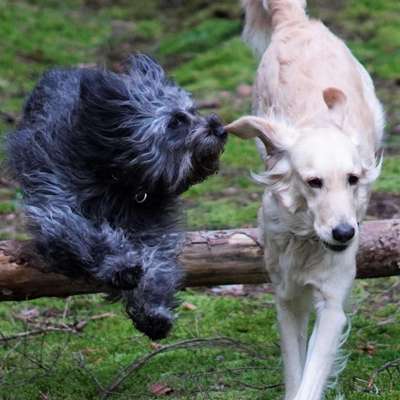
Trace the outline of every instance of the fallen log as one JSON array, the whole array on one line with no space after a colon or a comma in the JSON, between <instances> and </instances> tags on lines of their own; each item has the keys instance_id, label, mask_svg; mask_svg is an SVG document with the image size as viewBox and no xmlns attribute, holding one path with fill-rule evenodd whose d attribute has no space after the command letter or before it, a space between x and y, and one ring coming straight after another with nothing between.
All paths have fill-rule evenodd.
<instances>
[{"instance_id":1,"label":"fallen log","mask_svg":"<svg viewBox=\"0 0 400 400\"><path fill-rule=\"evenodd\" d=\"M216 231L202 231L188 233L185 247L181 256L181 260L187 275L185 286L206 286L241 283L245 284L266 283L268 279L263 267L263 251L262 244L257 240L257 229L236 229ZM79 294L104 292L106 288L97 282L79 279L72 279L60 274L46 272L32 251L30 242L4 241L0 243L0 300L22 300L43 297L62 297ZM389 220L370 221L363 224L361 232L360 249L357 259L358 265L357 278L369 278L400 275L400 220Z\"/></svg>"}]
</instances>

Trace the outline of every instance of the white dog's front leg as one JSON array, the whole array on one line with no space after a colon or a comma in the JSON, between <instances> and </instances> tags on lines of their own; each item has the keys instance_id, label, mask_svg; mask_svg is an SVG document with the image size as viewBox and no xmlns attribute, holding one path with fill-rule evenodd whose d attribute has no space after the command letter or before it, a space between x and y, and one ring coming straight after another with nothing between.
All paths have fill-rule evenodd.
<instances>
[{"instance_id":1,"label":"white dog's front leg","mask_svg":"<svg viewBox=\"0 0 400 400\"><path fill-rule=\"evenodd\" d=\"M332 368L339 345L341 336L347 320L341 304L326 302L318 311L316 325L314 329L312 340L308 350L307 359L301 384L296 396L293 400L321 400L324 389Z\"/></svg>"},{"instance_id":2,"label":"white dog's front leg","mask_svg":"<svg viewBox=\"0 0 400 400\"><path fill-rule=\"evenodd\" d=\"M282 354L285 372L285 400L292 400L294 397L301 383L303 369L305 364L306 358L307 330L308 321L310 310L310 296L306 290L302 296L293 300L287 301L277 298L277 306L278 318L280 329Z\"/></svg>"}]
</instances>

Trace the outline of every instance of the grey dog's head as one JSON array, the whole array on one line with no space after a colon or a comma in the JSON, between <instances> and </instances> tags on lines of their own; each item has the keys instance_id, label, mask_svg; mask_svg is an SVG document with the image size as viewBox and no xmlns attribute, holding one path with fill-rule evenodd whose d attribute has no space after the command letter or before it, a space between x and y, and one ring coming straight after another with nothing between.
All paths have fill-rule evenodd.
<instances>
[{"instance_id":1,"label":"grey dog's head","mask_svg":"<svg viewBox=\"0 0 400 400\"><path fill-rule=\"evenodd\" d=\"M219 164L219 158L226 140L226 134L216 115L202 116L198 114L195 104L188 93L167 78L162 68L156 61L145 55L134 55L129 60L125 73L120 74L99 70L84 70L81 77L81 99L79 124L85 132L91 147L85 147L85 157L96 161L90 164L97 166L99 175L111 177L127 187L140 186L145 192L160 191L179 194L217 171Z\"/></svg>"}]
</instances>

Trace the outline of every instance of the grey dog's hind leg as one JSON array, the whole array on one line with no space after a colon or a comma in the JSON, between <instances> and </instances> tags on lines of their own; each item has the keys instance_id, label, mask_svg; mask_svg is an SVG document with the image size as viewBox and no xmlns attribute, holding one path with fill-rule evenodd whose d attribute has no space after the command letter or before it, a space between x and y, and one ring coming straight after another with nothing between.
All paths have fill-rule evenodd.
<instances>
[{"instance_id":1,"label":"grey dog's hind leg","mask_svg":"<svg viewBox=\"0 0 400 400\"><path fill-rule=\"evenodd\" d=\"M41 204L43 205L27 206L26 210L30 228L34 235L37 251L44 259L51 269L70 275L78 276L83 271L94 275L100 280L117 288L126 289L135 287L141 275L141 268L139 264L139 256L125 236L122 230L115 230L105 223L98 227L82 216L73 211L71 207L65 205Z\"/></svg>"}]
</instances>

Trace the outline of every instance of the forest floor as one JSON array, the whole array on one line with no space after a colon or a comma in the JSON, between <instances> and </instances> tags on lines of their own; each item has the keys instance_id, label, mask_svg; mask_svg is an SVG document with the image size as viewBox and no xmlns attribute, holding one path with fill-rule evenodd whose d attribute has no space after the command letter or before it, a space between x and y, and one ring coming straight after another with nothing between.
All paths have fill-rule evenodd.
<instances>
[{"instance_id":1,"label":"forest floor","mask_svg":"<svg viewBox=\"0 0 400 400\"><path fill-rule=\"evenodd\" d=\"M137 361L137 366L112 395L113 399L148 399L166 396L171 399L281 399L283 393L279 343L272 291L267 284L262 287L241 286L183 291L176 324L170 338L154 344L134 329L118 304L109 304L99 295L78 296L66 299L43 299L26 302L0 304L0 400L63 399L96 399L106 392L106 388L126 366ZM43 71L56 65L71 66L101 64L119 71L126 55L138 51L150 53L160 60L177 82L192 92L198 102L216 112L227 122L250 111L251 89L257 62L240 38L242 17L238 2L202 0L149 0L142 2L123 0L0 0L0 131L3 136L17 125L23 101ZM376 184L367 218L400 218L400 26L400 4L398 0L310 1L310 13L321 19L345 40L373 77L387 114L386 154L382 175ZM349 355L347 368L341 376L338 386L348 400L378 399L395 400L400 399L400 278L387 278L356 282L350 313L352 317L352 333L344 349ZM249 170L258 171L262 168L254 144L230 138L222 159L220 173L192 189L184 196L188 230L254 226L263 188L250 181ZM20 205L20 192L3 172L0 181L0 239L26 239ZM326 398L333 399L336 391L330 390Z\"/></svg>"}]
</instances>

